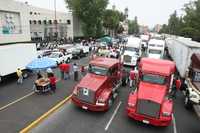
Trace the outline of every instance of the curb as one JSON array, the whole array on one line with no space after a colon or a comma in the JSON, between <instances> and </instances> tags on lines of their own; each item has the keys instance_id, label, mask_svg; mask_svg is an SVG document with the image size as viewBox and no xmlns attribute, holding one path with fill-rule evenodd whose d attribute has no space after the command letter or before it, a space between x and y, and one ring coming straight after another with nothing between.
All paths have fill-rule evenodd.
<instances>
[{"instance_id":1,"label":"curb","mask_svg":"<svg viewBox=\"0 0 200 133\"><path fill-rule=\"evenodd\" d=\"M19 132L20 133L28 133L28 132L39 124L48 117L61 107L67 102L69 101L72 95L69 96L62 101L60 102L48 111L34 121L26 127Z\"/></svg>"}]
</instances>

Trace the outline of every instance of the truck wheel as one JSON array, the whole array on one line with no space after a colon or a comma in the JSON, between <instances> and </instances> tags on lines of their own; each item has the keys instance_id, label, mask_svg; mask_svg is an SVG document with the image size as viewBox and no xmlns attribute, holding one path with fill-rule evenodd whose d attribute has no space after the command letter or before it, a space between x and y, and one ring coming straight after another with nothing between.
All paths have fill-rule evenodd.
<instances>
[{"instance_id":1,"label":"truck wheel","mask_svg":"<svg viewBox=\"0 0 200 133\"><path fill-rule=\"evenodd\" d=\"M113 104L113 100L112 96L111 96L108 101L108 107L110 108Z\"/></svg>"},{"instance_id":2,"label":"truck wheel","mask_svg":"<svg viewBox=\"0 0 200 133\"><path fill-rule=\"evenodd\" d=\"M0 84L3 80L3 77L0 76Z\"/></svg>"},{"instance_id":3,"label":"truck wheel","mask_svg":"<svg viewBox=\"0 0 200 133\"><path fill-rule=\"evenodd\" d=\"M69 63L70 63L70 59L68 58L66 62Z\"/></svg>"},{"instance_id":4,"label":"truck wheel","mask_svg":"<svg viewBox=\"0 0 200 133\"><path fill-rule=\"evenodd\" d=\"M187 91L184 101L184 104L186 109L190 110L192 108L192 104L190 100L189 99L189 95Z\"/></svg>"}]
</instances>

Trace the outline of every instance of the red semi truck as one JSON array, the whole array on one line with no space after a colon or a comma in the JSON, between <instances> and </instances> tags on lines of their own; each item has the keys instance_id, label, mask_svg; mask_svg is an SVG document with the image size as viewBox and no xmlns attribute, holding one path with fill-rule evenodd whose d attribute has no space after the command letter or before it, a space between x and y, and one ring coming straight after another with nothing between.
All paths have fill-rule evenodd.
<instances>
[{"instance_id":1,"label":"red semi truck","mask_svg":"<svg viewBox=\"0 0 200 133\"><path fill-rule=\"evenodd\" d=\"M104 111L109 109L109 108L112 104L118 93L118 88L120 87L121 83L121 66L122 66L119 60L115 59L100 57L98 57L90 61L88 71L89 69L89 73L86 74L79 83L75 86L72 97L72 102L76 105L84 109L94 111Z\"/></svg>"},{"instance_id":2,"label":"red semi truck","mask_svg":"<svg viewBox=\"0 0 200 133\"><path fill-rule=\"evenodd\" d=\"M127 110L128 116L136 120L140 121L144 123L149 124L156 126L168 126L170 123L172 119L173 107L173 102L171 98L170 97L170 92L173 86L174 82L174 74L176 69L175 67L175 63L170 61L157 59L143 58L142 58L139 64L139 70L138 68L136 87L135 91L130 93L128 100Z\"/></svg>"}]
</instances>

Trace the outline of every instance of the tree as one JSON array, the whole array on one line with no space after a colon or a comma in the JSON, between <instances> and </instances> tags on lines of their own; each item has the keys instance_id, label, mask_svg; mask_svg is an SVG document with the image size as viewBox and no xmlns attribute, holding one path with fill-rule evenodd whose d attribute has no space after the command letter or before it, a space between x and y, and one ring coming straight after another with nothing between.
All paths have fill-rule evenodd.
<instances>
[{"instance_id":1,"label":"tree","mask_svg":"<svg viewBox=\"0 0 200 133\"><path fill-rule=\"evenodd\" d=\"M120 12L116 10L107 9L104 13L103 18L103 25L109 33L109 34L113 33L116 34L116 33L121 31L123 30L121 26L120 28L120 24L119 26L121 20L123 21L125 18L123 14L123 13Z\"/></svg>"},{"instance_id":2,"label":"tree","mask_svg":"<svg viewBox=\"0 0 200 133\"><path fill-rule=\"evenodd\" d=\"M67 4L68 8L72 10L73 14L74 14L78 17L79 17L82 22L82 26L84 35L87 37L97 37L101 35L102 33L102 18L105 10L108 4L108 0L65 0L65 1Z\"/></svg>"},{"instance_id":3,"label":"tree","mask_svg":"<svg viewBox=\"0 0 200 133\"><path fill-rule=\"evenodd\" d=\"M137 18L136 16L134 20L130 20L128 21L128 25L129 29L128 27L128 33L131 34L138 34L139 32L139 27Z\"/></svg>"}]
</instances>

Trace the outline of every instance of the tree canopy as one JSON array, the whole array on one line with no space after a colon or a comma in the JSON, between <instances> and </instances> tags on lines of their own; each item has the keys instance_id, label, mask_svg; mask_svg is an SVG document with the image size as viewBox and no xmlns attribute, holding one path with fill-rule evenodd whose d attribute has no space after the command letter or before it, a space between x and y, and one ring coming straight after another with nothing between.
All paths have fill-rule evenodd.
<instances>
[{"instance_id":1,"label":"tree canopy","mask_svg":"<svg viewBox=\"0 0 200 133\"><path fill-rule=\"evenodd\" d=\"M102 35L102 19L104 12L105 11L108 4L108 0L65 0L70 10L71 9L73 13L73 14L80 18L80 19L82 22L82 26L84 35L87 37L97 37Z\"/></svg>"},{"instance_id":2,"label":"tree canopy","mask_svg":"<svg viewBox=\"0 0 200 133\"><path fill-rule=\"evenodd\" d=\"M168 23L168 25L164 24L160 32L162 33L166 33L170 34L179 35L186 37L189 37L193 39L193 40L200 41L200 0L195 0L197 1L193 1L186 4L184 6L185 15L180 17L178 16L176 11L171 15L170 16Z\"/></svg>"}]
</instances>

